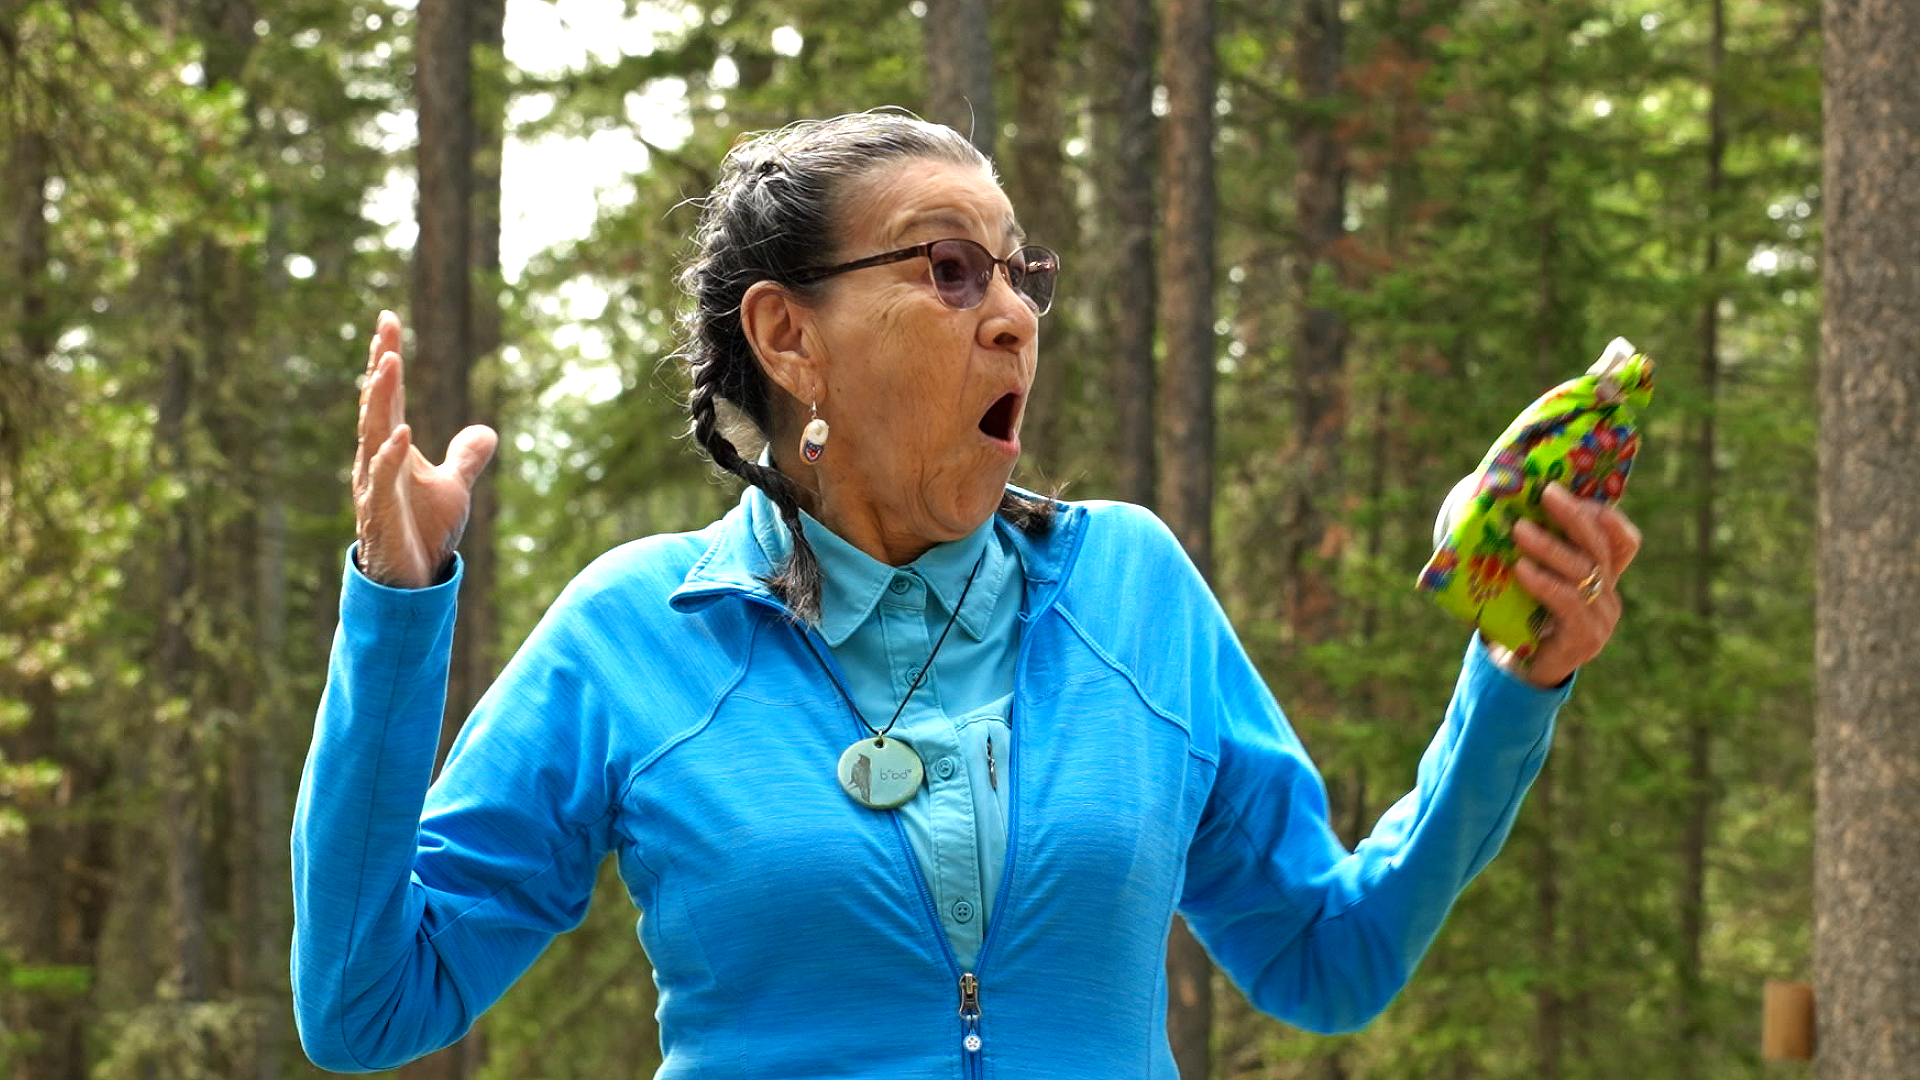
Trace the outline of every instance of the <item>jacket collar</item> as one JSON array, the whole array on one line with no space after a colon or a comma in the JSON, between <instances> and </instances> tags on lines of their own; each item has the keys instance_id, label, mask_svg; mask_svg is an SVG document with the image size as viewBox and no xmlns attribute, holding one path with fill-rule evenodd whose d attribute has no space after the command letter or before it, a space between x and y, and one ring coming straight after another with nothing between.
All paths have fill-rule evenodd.
<instances>
[{"instance_id":1,"label":"jacket collar","mask_svg":"<svg viewBox=\"0 0 1920 1080\"><path fill-rule=\"evenodd\" d=\"M756 497L764 503L766 496L750 486L737 505L709 530L714 539L669 598L670 606L683 613L697 610L725 597L736 596L786 610L764 582L776 566L755 529L753 502ZM996 515L990 522L993 535L1008 541L1018 559L1005 561L1004 574L1016 564L1025 576L1029 620L1050 605L1080 546L1086 518L1084 508L1061 502L1052 527L1045 536L1030 537ZM991 609L982 604L976 617L972 598L959 622L977 637ZM933 579L947 575L933 574L928 579L944 605L958 599L958 584L949 596ZM996 595L1004 582L987 582L984 578L976 584L976 591L992 584ZM859 612L861 619L871 607L871 602ZM777 515L765 514L778 526Z\"/></svg>"}]
</instances>

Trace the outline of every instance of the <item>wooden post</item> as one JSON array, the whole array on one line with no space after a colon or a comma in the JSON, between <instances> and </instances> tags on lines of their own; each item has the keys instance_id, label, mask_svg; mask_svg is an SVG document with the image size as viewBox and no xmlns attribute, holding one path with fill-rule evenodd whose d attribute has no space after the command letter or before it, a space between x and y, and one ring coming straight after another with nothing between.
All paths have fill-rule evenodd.
<instances>
[{"instance_id":1,"label":"wooden post","mask_svg":"<svg viewBox=\"0 0 1920 1080\"><path fill-rule=\"evenodd\" d=\"M1765 985L1763 1013L1762 1054L1764 1059L1777 1060L1811 1061L1815 1035L1813 989L1810 983L1770 980Z\"/></svg>"}]
</instances>

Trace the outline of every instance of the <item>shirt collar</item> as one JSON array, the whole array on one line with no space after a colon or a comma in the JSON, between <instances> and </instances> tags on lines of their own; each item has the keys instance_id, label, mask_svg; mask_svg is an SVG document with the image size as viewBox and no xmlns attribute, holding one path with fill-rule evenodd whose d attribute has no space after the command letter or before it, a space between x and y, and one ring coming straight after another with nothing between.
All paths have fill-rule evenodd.
<instances>
[{"instance_id":1,"label":"shirt collar","mask_svg":"<svg viewBox=\"0 0 1920 1080\"><path fill-rule=\"evenodd\" d=\"M935 546L906 567L923 580L944 611L951 614L977 564L979 573L956 622L975 641L983 639L999 602L1015 555L995 533L993 516L965 537ZM802 528L819 561L823 578L820 631L830 646L838 647L869 618L897 571L855 547L802 510ZM791 554L792 541L777 508L763 491L750 485L742 498L748 525L767 561L777 567Z\"/></svg>"},{"instance_id":2,"label":"shirt collar","mask_svg":"<svg viewBox=\"0 0 1920 1080\"><path fill-rule=\"evenodd\" d=\"M779 606L762 580L773 568L748 519L749 500L745 495L723 518L694 536L707 545L668 598L671 608L684 614L700 610L727 596L740 596ZM1027 592L1027 610L1021 618L1031 619L1053 606L1083 546L1090 518L1088 506L1062 503L1051 526L1044 533L1030 536L1002 521L993 528L994 549L990 549L989 561L1005 555L1004 571L994 576L983 566L983 580L997 580L1004 591L1007 576L1018 570ZM962 620L970 634L985 625L1001 599L996 594L994 607L975 610L976 599L969 597L967 617ZM1032 499L1034 492L1020 492Z\"/></svg>"}]
</instances>

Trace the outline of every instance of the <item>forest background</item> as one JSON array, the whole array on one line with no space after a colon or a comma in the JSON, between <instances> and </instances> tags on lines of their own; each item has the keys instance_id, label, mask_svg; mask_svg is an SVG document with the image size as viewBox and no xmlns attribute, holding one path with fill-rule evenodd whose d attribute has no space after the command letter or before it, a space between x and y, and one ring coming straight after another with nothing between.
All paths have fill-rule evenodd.
<instances>
[{"instance_id":1,"label":"forest background","mask_svg":"<svg viewBox=\"0 0 1920 1080\"><path fill-rule=\"evenodd\" d=\"M1439 500L1517 410L1624 334L1659 361L1659 382L1626 507L1646 533L1618 637L1563 710L1553 755L1500 859L1468 890L1407 991L1363 1034L1312 1038L1252 1013L1222 980L1176 980L1176 1031L1188 1077L1676 1078L1757 1076L1762 981L1808 974L1812 904L1815 468L1821 206L1820 12L1816 0L707 0L623 5L628 27L547 68L513 63L508 19L567 19L580 3L306 0L11 0L0 17L0 997L0 1075L27 1078L304 1077L287 992L289 814L330 641L351 514L347 489L356 388L375 311L392 306L409 319L416 431L435 455L458 422L492 422L504 437L469 535L454 701L469 701L573 572L626 538L704 524L737 498L685 441L674 275L718 159L741 132L888 103L953 122L992 151L1026 229L1066 266L1026 435L1025 480L1156 505L1193 550L1328 779L1336 821L1350 842L1410 784L1467 636L1412 589ZM405 1070L416 1077L646 1076L659 1059L650 978L611 868L585 925L562 938L461 1045ZM582 146L603 164L616 145L630 165L566 207L580 233L501 260L501 172Z\"/></svg>"}]
</instances>

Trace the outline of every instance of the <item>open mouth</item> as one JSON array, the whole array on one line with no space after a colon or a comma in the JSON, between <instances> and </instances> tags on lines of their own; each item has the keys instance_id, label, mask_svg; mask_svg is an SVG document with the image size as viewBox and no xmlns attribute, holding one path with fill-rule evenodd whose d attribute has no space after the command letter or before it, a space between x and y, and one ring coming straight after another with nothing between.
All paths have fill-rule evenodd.
<instances>
[{"instance_id":1,"label":"open mouth","mask_svg":"<svg viewBox=\"0 0 1920 1080\"><path fill-rule=\"evenodd\" d=\"M979 422L979 429L991 438L1004 442L1013 441L1017 421L1019 417L1020 394L1009 392L994 401Z\"/></svg>"}]
</instances>

